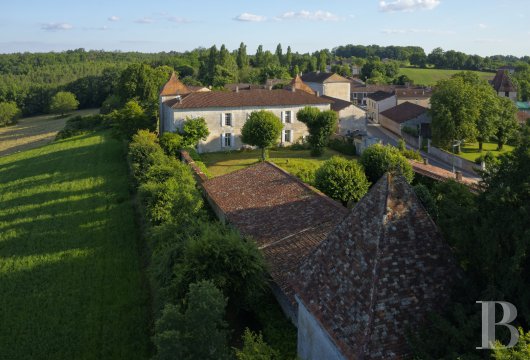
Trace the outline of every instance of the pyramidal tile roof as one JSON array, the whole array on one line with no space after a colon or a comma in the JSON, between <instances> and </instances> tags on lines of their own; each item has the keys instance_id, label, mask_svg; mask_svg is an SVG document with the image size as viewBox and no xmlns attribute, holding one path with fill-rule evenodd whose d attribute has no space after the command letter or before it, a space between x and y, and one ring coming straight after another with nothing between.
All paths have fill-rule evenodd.
<instances>
[{"instance_id":1,"label":"pyramidal tile roof","mask_svg":"<svg viewBox=\"0 0 530 360\"><path fill-rule=\"evenodd\" d=\"M387 175L382 177L344 220L307 257L297 273L293 274L293 283L300 302L308 309L327 332L345 357L352 359L390 359L400 358L409 355L405 337L408 330L415 330L422 324L427 314L442 307L448 299L451 286L460 273L448 246L442 238L436 226L419 201L410 185L400 176Z\"/></svg>"},{"instance_id":2,"label":"pyramidal tile roof","mask_svg":"<svg viewBox=\"0 0 530 360\"><path fill-rule=\"evenodd\" d=\"M179 80L175 72L173 72L170 78L167 83L163 86L161 92L160 91L160 96L161 96L184 95L192 92L190 89Z\"/></svg>"},{"instance_id":3,"label":"pyramidal tile roof","mask_svg":"<svg viewBox=\"0 0 530 360\"><path fill-rule=\"evenodd\" d=\"M516 92L517 90L511 79L509 75L509 71L504 69L500 69L502 70L498 70L493 80L492 79L492 84L494 88L497 92Z\"/></svg>"},{"instance_id":4,"label":"pyramidal tile roof","mask_svg":"<svg viewBox=\"0 0 530 360\"><path fill-rule=\"evenodd\" d=\"M315 95L316 93L313 89L302 81L301 77L297 74L296 76L286 88L290 90L294 89L306 92L312 95Z\"/></svg>"}]
</instances>

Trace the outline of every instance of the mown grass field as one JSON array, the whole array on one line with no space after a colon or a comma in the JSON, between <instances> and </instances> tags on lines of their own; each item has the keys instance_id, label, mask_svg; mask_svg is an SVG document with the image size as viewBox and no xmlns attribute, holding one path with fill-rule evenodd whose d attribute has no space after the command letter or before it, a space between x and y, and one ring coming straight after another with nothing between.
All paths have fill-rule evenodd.
<instances>
[{"instance_id":1,"label":"mown grass field","mask_svg":"<svg viewBox=\"0 0 530 360\"><path fill-rule=\"evenodd\" d=\"M460 70L430 69L412 68L401 68L399 74L400 75L405 75L414 81L414 84L419 85L431 86L436 84L439 80L448 79L453 75L462 71ZM473 71L480 77L485 80L490 80L494 78L495 73Z\"/></svg>"},{"instance_id":2,"label":"mown grass field","mask_svg":"<svg viewBox=\"0 0 530 360\"><path fill-rule=\"evenodd\" d=\"M497 151L497 143L483 143L483 148L482 152L479 152L479 147L478 143L467 143L461 147L461 152L457 155L463 158L470 161L474 161L482 155L484 155L488 152L491 152L494 156L498 156L501 154L512 151L514 148L509 145L504 144L502 151Z\"/></svg>"},{"instance_id":3,"label":"mown grass field","mask_svg":"<svg viewBox=\"0 0 530 360\"><path fill-rule=\"evenodd\" d=\"M95 114L99 112L99 109L87 109L75 111L67 116L58 118L56 115L44 115L25 118L19 120L17 124L5 127L0 127L0 156L6 155L38 147L50 142L54 139L58 131L64 128L66 121L73 116Z\"/></svg>"},{"instance_id":4,"label":"mown grass field","mask_svg":"<svg viewBox=\"0 0 530 360\"><path fill-rule=\"evenodd\" d=\"M149 357L148 310L148 293L144 285L133 211L128 190L127 170L122 143L113 139L106 133L92 133L0 158L0 359L144 359Z\"/></svg>"},{"instance_id":5,"label":"mown grass field","mask_svg":"<svg viewBox=\"0 0 530 360\"><path fill-rule=\"evenodd\" d=\"M339 153L331 149L326 149L322 157L315 158L310 156L309 150L300 150L282 149L277 149L269 150L269 160L292 174L296 174L300 169L315 170L320 167L323 161L327 160L335 155L350 158L354 158ZM210 176L214 177L226 174L249 166L258 162L261 154L260 150L254 150L250 151L243 151L223 152L209 153L201 154L201 157L208 169Z\"/></svg>"}]
</instances>

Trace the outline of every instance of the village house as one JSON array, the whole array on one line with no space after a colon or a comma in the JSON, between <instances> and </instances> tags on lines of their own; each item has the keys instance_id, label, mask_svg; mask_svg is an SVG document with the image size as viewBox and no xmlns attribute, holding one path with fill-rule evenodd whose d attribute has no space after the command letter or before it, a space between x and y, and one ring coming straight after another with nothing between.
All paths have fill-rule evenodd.
<instances>
[{"instance_id":1,"label":"village house","mask_svg":"<svg viewBox=\"0 0 530 360\"><path fill-rule=\"evenodd\" d=\"M451 286L458 277L458 268L447 245L411 187L401 176L385 175L351 211L269 162L262 162L247 168L200 182L206 198L221 221L234 227L243 235L253 239L264 256L267 269L272 279L271 287L285 314L298 327L298 356L304 360L337 359L379 359L402 358L409 354L405 329L416 331L423 325L427 314L443 308L449 296Z\"/></svg>"},{"instance_id":2,"label":"village house","mask_svg":"<svg viewBox=\"0 0 530 360\"><path fill-rule=\"evenodd\" d=\"M367 96L367 118L371 120L376 123L379 123L379 114L384 111L397 105L397 98L395 93L390 93L382 91L378 91Z\"/></svg>"},{"instance_id":3,"label":"village house","mask_svg":"<svg viewBox=\"0 0 530 360\"><path fill-rule=\"evenodd\" d=\"M308 73L302 75L301 79L319 95L324 95L346 101L350 101L350 80L347 79L337 74L317 71Z\"/></svg>"},{"instance_id":4,"label":"village house","mask_svg":"<svg viewBox=\"0 0 530 360\"><path fill-rule=\"evenodd\" d=\"M423 88L425 87L406 87L402 88L400 87L396 87L395 92L397 99L397 105L399 105L406 102L410 102L430 109L430 99L433 92L433 88L431 87Z\"/></svg>"},{"instance_id":5,"label":"village house","mask_svg":"<svg viewBox=\"0 0 530 360\"><path fill-rule=\"evenodd\" d=\"M210 133L207 139L199 142L197 149L199 153L238 149L244 145L241 140L241 130L245 122L252 112L263 110L271 111L280 118L284 126L279 144L287 146L299 141L308 135L307 126L296 118L297 112L308 105L323 110L334 110L338 113L339 121L337 132L345 134L365 127L365 120L364 111L347 102L330 97L316 96L315 92L297 76L285 89L275 90L251 87L247 90L242 90L237 87L232 91L206 91L201 87L201 91L195 92L179 81L174 73L160 92L160 133L181 131L186 119L201 117L205 119Z\"/></svg>"},{"instance_id":6,"label":"village house","mask_svg":"<svg viewBox=\"0 0 530 360\"><path fill-rule=\"evenodd\" d=\"M499 69L491 83L495 91L497 92L498 96L510 98L512 101L517 102L517 89L511 79L509 74L509 70L503 69Z\"/></svg>"},{"instance_id":7,"label":"village house","mask_svg":"<svg viewBox=\"0 0 530 360\"><path fill-rule=\"evenodd\" d=\"M406 102L386 110L379 114L379 122L381 126L402 137L402 130L406 127L412 128L417 130L418 134L422 131L421 128L426 126L430 127L431 119L430 115L428 113L428 109L422 106L414 104L410 102Z\"/></svg>"},{"instance_id":8,"label":"village house","mask_svg":"<svg viewBox=\"0 0 530 360\"><path fill-rule=\"evenodd\" d=\"M408 101L426 107L430 107L430 99L434 88L429 87L398 85L379 85L365 84L359 81L358 79L350 78L351 86L351 101L360 106L367 106L368 95L381 91L389 93L395 93L397 98L397 105Z\"/></svg>"}]
</instances>

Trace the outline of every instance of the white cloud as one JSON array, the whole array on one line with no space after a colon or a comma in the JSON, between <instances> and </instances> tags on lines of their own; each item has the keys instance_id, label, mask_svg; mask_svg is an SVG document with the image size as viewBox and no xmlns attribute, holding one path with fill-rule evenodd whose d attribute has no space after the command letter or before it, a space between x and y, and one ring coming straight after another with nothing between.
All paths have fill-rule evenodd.
<instances>
[{"instance_id":1,"label":"white cloud","mask_svg":"<svg viewBox=\"0 0 530 360\"><path fill-rule=\"evenodd\" d=\"M154 22L155 21L151 18L147 17L145 17L135 20L136 23L143 24L149 24Z\"/></svg>"},{"instance_id":2,"label":"white cloud","mask_svg":"<svg viewBox=\"0 0 530 360\"><path fill-rule=\"evenodd\" d=\"M71 24L67 23L48 23L46 24L42 24L41 27L42 30L51 31L58 31L69 30L73 29L73 26Z\"/></svg>"},{"instance_id":3,"label":"white cloud","mask_svg":"<svg viewBox=\"0 0 530 360\"><path fill-rule=\"evenodd\" d=\"M319 10L314 12L303 10L298 12L291 11L285 13L280 16L276 17L277 20L292 20L294 19L316 21L338 21L344 19L328 11L323 11Z\"/></svg>"},{"instance_id":4,"label":"white cloud","mask_svg":"<svg viewBox=\"0 0 530 360\"><path fill-rule=\"evenodd\" d=\"M453 35L457 33L455 31L447 30L428 29L414 28L409 28L407 29L383 29L382 32L386 34L422 34L443 35Z\"/></svg>"},{"instance_id":5,"label":"white cloud","mask_svg":"<svg viewBox=\"0 0 530 360\"><path fill-rule=\"evenodd\" d=\"M486 29L487 27L487 25L482 23L481 23L477 26L481 29Z\"/></svg>"},{"instance_id":6,"label":"white cloud","mask_svg":"<svg viewBox=\"0 0 530 360\"><path fill-rule=\"evenodd\" d=\"M379 0L379 7L380 11L386 12L403 11L428 10L432 10L440 4L441 0L397 0L389 1Z\"/></svg>"},{"instance_id":7,"label":"white cloud","mask_svg":"<svg viewBox=\"0 0 530 360\"><path fill-rule=\"evenodd\" d=\"M111 15L108 19L108 21L115 22L120 21L120 17L113 15L112 17Z\"/></svg>"},{"instance_id":8,"label":"white cloud","mask_svg":"<svg viewBox=\"0 0 530 360\"><path fill-rule=\"evenodd\" d=\"M242 13L234 18L234 20L238 21L247 22L262 22L266 20L267 19L265 16L257 15L249 13Z\"/></svg>"},{"instance_id":9,"label":"white cloud","mask_svg":"<svg viewBox=\"0 0 530 360\"><path fill-rule=\"evenodd\" d=\"M171 22L177 23L179 24L188 23L191 22L187 19L179 17L173 16L167 16L166 19Z\"/></svg>"}]
</instances>

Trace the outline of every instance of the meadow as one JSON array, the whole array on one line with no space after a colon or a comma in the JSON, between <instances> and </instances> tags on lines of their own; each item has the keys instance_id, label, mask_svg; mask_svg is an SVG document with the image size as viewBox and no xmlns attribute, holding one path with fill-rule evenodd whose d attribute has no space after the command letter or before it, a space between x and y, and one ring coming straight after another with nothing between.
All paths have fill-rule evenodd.
<instances>
[{"instance_id":1,"label":"meadow","mask_svg":"<svg viewBox=\"0 0 530 360\"><path fill-rule=\"evenodd\" d=\"M0 339L1 359L145 359L149 357L149 295L142 269L139 233L135 225L133 208L130 198L124 144L112 138L105 131L79 136L0 158Z\"/></svg>"},{"instance_id":2,"label":"meadow","mask_svg":"<svg viewBox=\"0 0 530 360\"><path fill-rule=\"evenodd\" d=\"M462 70L431 69L413 68L400 68L399 75L405 75L413 80L414 84L419 85L432 86L436 84L439 80L447 79L454 75ZM479 77L485 80L490 80L494 78L495 73L474 71L473 72L479 75Z\"/></svg>"}]
</instances>

